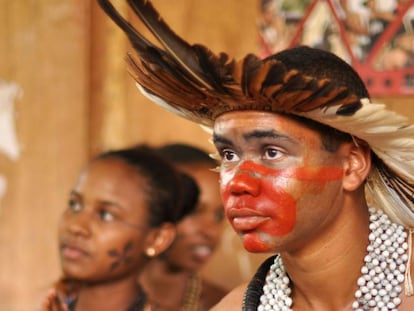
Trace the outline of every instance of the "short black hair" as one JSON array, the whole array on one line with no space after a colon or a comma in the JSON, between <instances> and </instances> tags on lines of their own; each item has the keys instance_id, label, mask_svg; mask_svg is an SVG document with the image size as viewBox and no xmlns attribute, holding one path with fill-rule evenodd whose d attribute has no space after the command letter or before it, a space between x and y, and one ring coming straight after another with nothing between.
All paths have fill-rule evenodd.
<instances>
[{"instance_id":1,"label":"short black hair","mask_svg":"<svg viewBox=\"0 0 414 311\"><path fill-rule=\"evenodd\" d=\"M274 59L281 61L285 66L289 70L295 69L308 76L315 78L319 80L324 79L329 79L338 87L345 87L349 90L352 90L357 97L362 98L370 98L369 93L363 81L357 72L344 60L331 52L316 48L311 48L307 46L300 46L289 49L283 50L270 56L263 61Z\"/></svg>"},{"instance_id":2,"label":"short black hair","mask_svg":"<svg viewBox=\"0 0 414 311\"><path fill-rule=\"evenodd\" d=\"M288 70L298 70L303 74L319 80L324 79L328 79L337 87L344 87L352 91L358 98L370 98L369 93L363 81L359 75L349 64L339 57L331 52L320 49L303 46L299 46L291 49L284 50L266 58L280 60ZM344 142L351 142L353 137L349 134L315 121L302 117L291 115L292 119L296 120L319 133L321 137L322 143L326 150L333 152L336 151L340 144Z\"/></svg>"}]
</instances>

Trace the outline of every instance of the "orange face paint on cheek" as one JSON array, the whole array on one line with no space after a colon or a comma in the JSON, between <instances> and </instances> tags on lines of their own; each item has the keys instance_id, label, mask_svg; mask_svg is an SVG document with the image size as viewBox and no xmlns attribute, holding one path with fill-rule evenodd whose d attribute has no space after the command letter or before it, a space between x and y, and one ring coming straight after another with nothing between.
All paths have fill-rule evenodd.
<instances>
[{"instance_id":1,"label":"orange face paint on cheek","mask_svg":"<svg viewBox=\"0 0 414 311\"><path fill-rule=\"evenodd\" d=\"M288 176L294 178L300 181L312 181L318 183L323 186L326 182L340 179L343 175L344 170L342 168L334 167L302 167L286 171L291 173L285 174L280 174L284 176Z\"/></svg>"},{"instance_id":2,"label":"orange face paint on cheek","mask_svg":"<svg viewBox=\"0 0 414 311\"><path fill-rule=\"evenodd\" d=\"M305 191L312 189L310 192L320 192L328 181L340 179L343 175L343 170L336 167L306 167L278 170L267 167L250 161L246 161L239 168L235 174L230 172L223 171L225 183L222 183L221 191L226 211L233 209L247 208L262 216L268 218L266 221L259 223L256 229L261 232L276 236L284 235L292 231L296 222L296 199L286 190L287 180L292 179L299 181L308 182L312 182L312 187L302 185ZM249 238L245 237L246 248L252 248L254 243L255 248L267 248L259 243L260 239ZM248 189L256 189L259 182L261 188L256 194L250 193ZM237 232L237 226L233 226L232 217L227 213L230 222ZM247 190L243 195L243 189ZM233 190L237 188L237 193Z\"/></svg>"},{"instance_id":3,"label":"orange face paint on cheek","mask_svg":"<svg viewBox=\"0 0 414 311\"><path fill-rule=\"evenodd\" d=\"M262 232L277 236L284 235L292 231L296 222L296 200L287 192L279 186L277 184L273 178L271 179L263 179L262 184L262 197L267 199L262 200L263 205L262 208L264 213L270 217L269 221L265 222L260 228Z\"/></svg>"}]
</instances>

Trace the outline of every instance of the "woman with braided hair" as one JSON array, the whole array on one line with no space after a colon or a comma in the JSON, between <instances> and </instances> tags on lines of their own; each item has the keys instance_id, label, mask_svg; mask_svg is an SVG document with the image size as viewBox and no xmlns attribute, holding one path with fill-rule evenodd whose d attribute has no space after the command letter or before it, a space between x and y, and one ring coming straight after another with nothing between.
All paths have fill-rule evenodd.
<instances>
[{"instance_id":1,"label":"woman with braided hair","mask_svg":"<svg viewBox=\"0 0 414 311\"><path fill-rule=\"evenodd\" d=\"M90 162L82 172L69 197L68 205L62 216L59 226L59 253L64 277L49 294L44 302L42 311L66 310L71 311L125 311L156 310L156 305L137 282L137 277L144 269L149 260L166 250L173 240L176 232L175 225L182 217L191 212L198 200L198 187L192 178L176 170L153 150L144 145L102 153Z\"/></svg>"}]
</instances>

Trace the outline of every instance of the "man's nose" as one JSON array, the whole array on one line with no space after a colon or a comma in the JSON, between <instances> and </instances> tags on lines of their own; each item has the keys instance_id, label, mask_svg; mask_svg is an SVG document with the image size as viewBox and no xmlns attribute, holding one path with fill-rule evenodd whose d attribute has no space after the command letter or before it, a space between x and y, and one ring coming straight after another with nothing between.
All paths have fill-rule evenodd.
<instances>
[{"instance_id":1,"label":"man's nose","mask_svg":"<svg viewBox=\"0 0 414 311\"><path fill-rule=\"evenodd\" d=\"M260 188L260 179L256 177L251 173L243 171L243 172L236 173L232 180L229 183L229 188L230 192L234 195L239 195L248 194L253 196L257 196L259 194Z\"/></svg>"}]
</instances>

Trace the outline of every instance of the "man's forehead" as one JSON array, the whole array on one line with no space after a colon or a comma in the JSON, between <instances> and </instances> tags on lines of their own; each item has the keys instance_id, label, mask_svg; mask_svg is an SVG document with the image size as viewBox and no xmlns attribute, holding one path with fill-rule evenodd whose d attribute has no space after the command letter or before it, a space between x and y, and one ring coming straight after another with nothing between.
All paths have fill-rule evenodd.
<instances>
[{"instance_id":1,"label":"man's forehead","mask_svg":"<svg viewBox=\"0 0 414 311\"><path fill-rule=\"evenodd\" d=\"M279 131L284 132L285 130L297 128L304 130L305 128L304 124L286 114L263 111L242 110L240 111L234 111L223 114L216 118L214 122L213 131L215 133L220 133L224 131L241 130L262 132Z\"/></svg>"},{"instance_id":2,"label":"man's forehead","mask_svg":"<svg viewBox=\"0 0 414 311\"><path fill-rule=\"evenodd\" d=\"M276 112L260 110L245 110L241 109L243 110L235 110L226 112L216 117L215 122L220 122L224 120L227 120L235 118L250 118L254 119L266 117L271 117L280 116L281 114Z\"/></svg>"}]
</instances>

